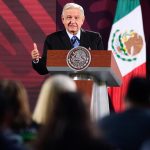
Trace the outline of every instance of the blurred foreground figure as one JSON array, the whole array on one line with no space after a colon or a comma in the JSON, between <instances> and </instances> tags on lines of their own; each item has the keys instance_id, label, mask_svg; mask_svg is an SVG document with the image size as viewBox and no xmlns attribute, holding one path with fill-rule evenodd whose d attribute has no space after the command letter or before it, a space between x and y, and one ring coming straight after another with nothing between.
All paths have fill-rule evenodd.
<instances>
[{"instance_id":1,"label":"blurred foreground figure","mask_svg":"<svg viewBox=\"0 0 150 150\"><path fill-rule=\"evenodd\" d=\"M31 122L30 112L29 110L28 99L27 95L26 90L22 84L18 81L6 80L1 80L0 83L0 149L3 150L23 150L27 149L24 144L23 141L23 139L21 135L21 131L25 129Z\"/></svg>"},{"instance_id":2,"label":"blurred foreground figure","mask_svg":"<svg viewBox=\"0 0 150 150\"><path fill-rule=\"evenodd\" d=\"M126 109L124 112L113 114L104 118L103 119L99 121L99 126L107 140L111 143L116 146L122 150L136 150L140 149L142 143L146 140L150 138L150 81L144 78L136 77L130 80L125 98Z\"/></svg>"},{"instance_id":3,"label":"blurred foreground figure","mask_svg":"<svg viewBox=\"0 0 150 150\"><path fill-rule=\"evenodd\" d=\"M83 99L84 99L82 95L76 92L61 92L53 99L53 103L51 107L51 112L48 113L45 121L46 123L43 129L43 131L40 135L38 139L37 144L35 149L38 150L81 150L85 149L92 150L110 150L111 148L103 141L102 141L96 128L92 123L90 119L90 117Z\"/></svg>"},{"instance_id":4,"label":"blurred foreground figure","mask_svg":"<svg viewBox=\"0 0 150 150\"><path fill-rule=\"evenodd\" d=\"M50 77L46 80L45 81L42 86L37 103L35 109L33 113L33 119L36 123L40 125L44 125L46 123L47 117L49 117L53 111L53 105L55 104L55 100L58 94L62 92L69 91L76 91L77 89L76 84L70 77L63 75L56 75L51 77Z\"/></svg>"}]
</instances>

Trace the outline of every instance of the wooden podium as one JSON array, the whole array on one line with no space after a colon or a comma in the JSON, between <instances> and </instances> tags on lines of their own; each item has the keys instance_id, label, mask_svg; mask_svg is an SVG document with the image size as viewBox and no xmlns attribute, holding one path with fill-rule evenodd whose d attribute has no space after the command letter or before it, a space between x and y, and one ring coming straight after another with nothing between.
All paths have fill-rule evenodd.
<instances>
[{"instance_id":1,"label":"wooden podium","mask_svg":"<svg viewBox=\"0 0 150 150\"><path fill-rule=\"evenodd\" d=\"M79 89L80 90L86 93L86 95L90 97L93 94L92 91L93 82L99 85L104 84L102 83L106 84L106 88L108 86L120 86L122 79L122 77L114 57L111 51L101 50L92 50L90 51L91 55L91 62L89 66L84 71L80 71L76 72L69 67L68 67L66 59L68 52L68 50L48 50L47 53L47 68L51 75L52 74L63 74L71 76L74 80L75 78L79 81L76 81ZM89 102L90 104L91 107L91 102ZM98 118L99 116L95 117Z\"/></svg>"}]
</instances>

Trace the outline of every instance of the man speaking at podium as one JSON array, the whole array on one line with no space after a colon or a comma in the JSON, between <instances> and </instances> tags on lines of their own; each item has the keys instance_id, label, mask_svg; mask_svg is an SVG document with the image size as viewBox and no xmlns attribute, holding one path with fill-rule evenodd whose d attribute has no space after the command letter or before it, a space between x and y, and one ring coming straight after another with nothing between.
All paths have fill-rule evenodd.
<instances>
[{"instance_id":1,"label":"man speaking at podium","mask_svg":"<svg viewBox=\"0 0 150 150\"><path fill-rule=\"evenodd\" d=\"M61 18L65 28L64 30L53 33L47 36L44 45L42 57L40 55L36 44L34 42L34 48L31 52L32 60L32 65L35 70L40 74L43 75L48 73L48 71L46 67L47 51L48 50L69 50L73 48L78 46L82 46L88 49L92 50L103 50L103 45L101 37L99 33L91 31L86 31L81 28L84 22L85 17L83 8L79 5L74 3L67 3L64 7L62 13Z\"/></svg>"}]
</instances>

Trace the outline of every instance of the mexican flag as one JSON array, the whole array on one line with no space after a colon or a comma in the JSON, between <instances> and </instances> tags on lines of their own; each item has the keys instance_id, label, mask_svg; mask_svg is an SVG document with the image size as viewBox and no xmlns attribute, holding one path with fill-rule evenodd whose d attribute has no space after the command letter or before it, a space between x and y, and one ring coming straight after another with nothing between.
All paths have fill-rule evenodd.
<instances>
[{"instance_id":1,"label":"mexican flag","mask_svg":"<svg viewBox=\"0 0 150 150\"><path fill-rule=\"evenodd\" d=\"M124 95L126 91L130 78L134 77L135 76L146 76L146 48L144 35L143 26L142 16L140 2L139 0L118 0L114 22L112 26L112 27L108 44L108 50L112 50L113 53L121 73L123 78L121 87L117 87L109 88L109 93L112 100L113 106L114 104L115 111L119 111L123 110L124 106L123 101Z\"/></svg>"}]
</instances>

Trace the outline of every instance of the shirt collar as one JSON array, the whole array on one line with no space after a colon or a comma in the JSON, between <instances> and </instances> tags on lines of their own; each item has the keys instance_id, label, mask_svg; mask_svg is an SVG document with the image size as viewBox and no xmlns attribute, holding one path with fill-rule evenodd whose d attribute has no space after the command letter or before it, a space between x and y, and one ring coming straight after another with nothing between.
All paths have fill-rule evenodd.
<instances>
[{"instance_id":1,"label":"shirt collar","mask_svg":"<svg viewBox=\"0 0 150 150\"><path fill-rule=\"evenodd\" d=\"M80 41L81 30L79 30L75 36L77 36ZM74 36L74 35L70 33L66 30L67 33L70 39Z\"/></svg>"}]
</instances>

